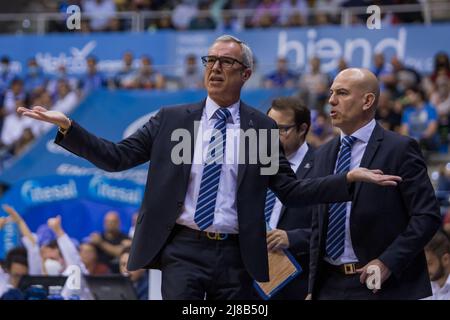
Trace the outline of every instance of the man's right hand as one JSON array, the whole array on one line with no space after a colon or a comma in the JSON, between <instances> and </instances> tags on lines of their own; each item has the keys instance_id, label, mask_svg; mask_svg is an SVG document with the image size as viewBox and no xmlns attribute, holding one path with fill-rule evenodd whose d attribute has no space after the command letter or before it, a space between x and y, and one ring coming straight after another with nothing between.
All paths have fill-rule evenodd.
<instances>
[{"instance_id":1,"label":"man's right hand","mask_svg":"<svg viewBox=\"0 0 450 320\"><path fill-rule=\"evenodd\" d=\"M383 186L396 186L402 181L401 177L393 175L386 175L380 170L376 169L370 170L366 168L359 167L352 170L347 173L347 182L351 183L356 182L364 182L377 184Z\"/></svg>"},{"instance_id":2,"label":"man's right hand","mask_svg":"<svg viewBox=\"0 0 450 320\"><path fill-rule=\"evenodd\" d=\"M65 130L71 126L71 121L67 116L62 113L58 111L48 110L40 106L36 106L31 109L20 107L16 110L19 114L38 120L48 122L56 125L60 127Z\"/></svg>"}]
</instances>

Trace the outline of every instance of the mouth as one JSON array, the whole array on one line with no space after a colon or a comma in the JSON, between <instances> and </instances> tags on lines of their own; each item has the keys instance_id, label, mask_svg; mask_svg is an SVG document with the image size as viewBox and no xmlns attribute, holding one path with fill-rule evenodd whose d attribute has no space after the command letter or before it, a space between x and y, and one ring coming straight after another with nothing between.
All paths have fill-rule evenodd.
<instances>
[{"instance_id":1,"label":"mouth","mask_svg":"<svg viewBox=\"0 0 450 320\"><path fill-rule=\"evenodd\" d=\"M335 118L336 118L338 114L337 111L333 110L331 110L330 113L330 117L334 119Z\"/></svg>"},{"instance_id":2,"label":"mouth","mask_svg":"<svg viewBox=\"0 0 450 320\"><path fill-rule=\"evenodd\" d=\"M217 84L222 82L225 80L222 77L218 76L212 76L209 78L209 82L215 84Z\"/></svg>"}]
</instances>

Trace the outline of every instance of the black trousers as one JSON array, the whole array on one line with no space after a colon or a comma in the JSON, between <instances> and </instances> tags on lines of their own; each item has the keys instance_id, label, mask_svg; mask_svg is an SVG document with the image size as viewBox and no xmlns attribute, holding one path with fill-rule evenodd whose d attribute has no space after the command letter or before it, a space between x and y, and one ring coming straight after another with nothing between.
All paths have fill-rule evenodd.
<instances>
[{"instance_id":1,"label":"black trousers","mask_svg":"<svg viewBox=\"0 0 450 320\"><path fill-rule=\"evenodd\" d=\"M348 275L325 268L322 273L322 278L319 283L320 283L317 294L312 298L319 300L378 300L381 298L380 293L374 293L368 289L365 283L363 285L360 281L360 274Z\"/></svg>"},{"instance_id":2,"label":"black trousers","mask_svg":"<svg viewBox=\"0 0 450 320\"><path fill-rule=\"evenodd\" d=\"M161 253L162 289L162 299L177 300L240 300L257 299L257 294L253 286L253 281L243 264L239 247L238 235L229 236L226 240L215 240L207 238L206 233L179 226L177 226L172 237Z\"/></svg>"}]
</instances>

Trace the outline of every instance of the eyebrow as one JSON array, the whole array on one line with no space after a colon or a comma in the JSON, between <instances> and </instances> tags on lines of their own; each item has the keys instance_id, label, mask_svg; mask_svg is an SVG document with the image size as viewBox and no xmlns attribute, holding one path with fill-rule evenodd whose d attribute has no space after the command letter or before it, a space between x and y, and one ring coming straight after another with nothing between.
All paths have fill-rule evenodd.
<instances>
[{"instance_id":1,"label":"eyebrow","mask_svg":"<svg viewBox=\"0 0 450 320\"><path fill-rule=\"evenodd\" d=\"M335 89L331 88L330 89L330 93L335 92L341 91L350 92L350 90L346 88L343 88L339 87Z\"/></svg>"}]
</instances>

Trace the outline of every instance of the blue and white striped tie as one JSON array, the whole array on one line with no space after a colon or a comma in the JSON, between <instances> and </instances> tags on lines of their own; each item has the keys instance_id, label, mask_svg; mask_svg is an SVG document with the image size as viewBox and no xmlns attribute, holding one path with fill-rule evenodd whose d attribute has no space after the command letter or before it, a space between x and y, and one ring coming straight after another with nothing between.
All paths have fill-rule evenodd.
<instances>
[{"instance_id":1,"label":"blue and white striped tie","mask_svg":"<svg viewBox=\"0 0 450 320\"><path fill-rule=\"evenodd\" d=\"M346 202L342 202L338 203L332 203L329 208L329 212L328 227L326 245L326 252L329 257L334 260L340 257L344 251L345 233L346 211ZM350 170L351 156L351 151L353 143L357 140L352 136L345 136L342 140L336 168L336 173L342 173Z\"/></svg>"},{"instance_id":2,"label":"blue and white striped tie","mask_svg":"<svg viewBox=\"0 0 450 320\"><path fill-rule=\"evenodd\" d=\"M204 230L210 226L213 222L218 188L220 180L221 171L226 143L226 119L232 115L229 110L225 108L219 108L215 113L215 117L217 118L217 122L215 123L213 133L210 140L206 162L204 167L201 181L199 194L194 217L194 220L200 230Z\"/></svg>"},{"instance_id":3,"label":"blue and white striped tie","mask_svg":"<svg viewBox=\"0 0 450 320\"><path fill-rule=\"evenodd\" d=\"M275 194L269 189L268 189L266 194L265 207L264 211L265 219L266 223L268 224L270 221L271 216L276 200L277 199Z\"/></svg>"}]
</instances>

